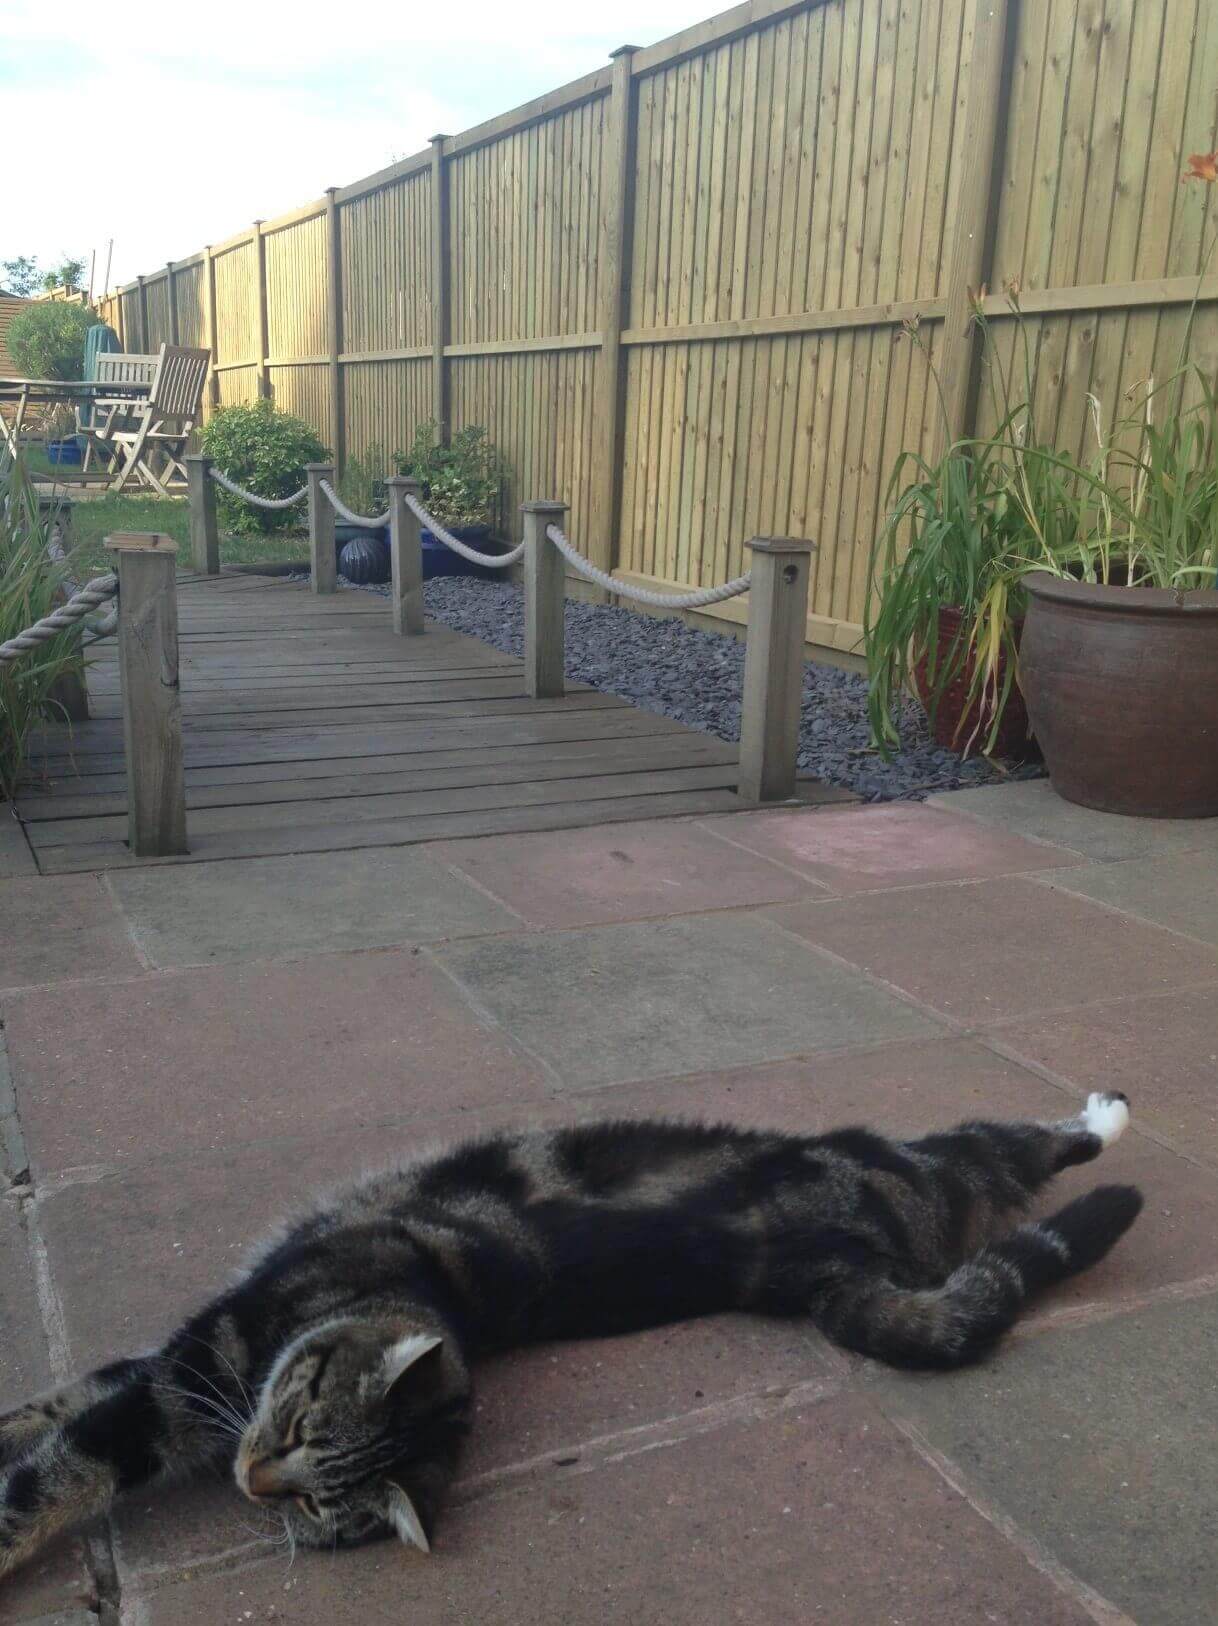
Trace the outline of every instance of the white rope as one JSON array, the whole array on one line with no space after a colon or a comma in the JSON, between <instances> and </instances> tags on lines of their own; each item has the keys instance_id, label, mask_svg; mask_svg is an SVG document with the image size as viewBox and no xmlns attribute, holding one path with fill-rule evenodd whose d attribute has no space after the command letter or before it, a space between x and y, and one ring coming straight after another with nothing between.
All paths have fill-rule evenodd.
<instances>
[{"instance_id":1,"label":"white rope","mask_svg":"<svg viewBox=\"0 0 1218 1626\"><path fill-rule=\"evenodd\" d=\"M85 619L102 604L115 595L118 587L117 577L112 573L94 579L54 611L0 646L0 662L12 661L22 654L55 637L62 631Z\"/></svg>"},{"instance_id":2,"label":"white rope","mask_svg":"<svg viewBox=\"0 0 1218 1626\"><path fill-rule=\"evenodd\" d=\"M495 569L504 569L520 559L524 551L524 542L505 554L491 556L481 553L469 547L451 534L409 493L404 500L424 528L450 549L473 564Z\"/></svg>"},{"instance_id":3,"label":"white rope","mask_svg":"<svg viewBox=\"0 0 1218 1626\"><path fill-rule=\"evenodd\" d=\"M307 485L289 497L278 499L266 498L243 488L218 469L211 467L209 472L214 480L233 495L258 507L269 510L285 510L298 504L307 494Z\"/></svg>"},{"instance_id":4,"label":"white rope","mask_svg":"<svg viewBox=\"0 0 1218 1626\"><path fill-rule=\"evenodd\" d=\"M558 527L549 524L545 534L571 566L587 579L617 595L656 607L674 609L694 609L726 600L749 590L751 571L717 587L676 594L667 594L629 584L599 569L581 556Z\"/></svg>"},{"instance_id":5,"label":"white rope","mask_svg":"<svg viewBox=\"0 0 1218 1626\"><path fill-rule=\"evenodd\" d=\"M384 513L378 516L361 516L348 509L340 500L328 481L322 479L319 483L321 490L329 500L336 513L349 524L371 529L379 529L388 523L391 511L387 508Z\"/></svg>"},{"instance_id":6,"label":"white rope","mask_svg":"<svg viewBox=\"0 0 1218 1626\"><path fill-rule=\"evenodd\" d=\"M68 557L62 543L62 528L60 520L56 518L52 522L48 533L47 550L49 557L63 569L65 585L69 598L80 591L78 583L68 568ZM100 641L116 632L118 621L118 610L116 605L97 620L88 622L88 629L91 634L89 643Z\"/></svg>"}]
</instances>

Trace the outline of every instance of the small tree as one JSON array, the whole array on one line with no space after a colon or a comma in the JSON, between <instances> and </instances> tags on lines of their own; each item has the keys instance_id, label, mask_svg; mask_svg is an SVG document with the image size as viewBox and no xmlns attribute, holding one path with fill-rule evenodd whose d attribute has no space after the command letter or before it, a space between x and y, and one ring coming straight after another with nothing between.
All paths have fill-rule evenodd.
<instances>
[{"instance_id":1,"label":"small tree","mask_svg":"<svg viewBox=\"0 0 1218 1626\"><path fill-rule=\"evenodd\" d=\"M48 271L44 275L42 281L43 288L49 292L61 287L70 293L77 291L80 286L85 264L83 259L65 257L59 267Z\"/></svg>"},{"instance_id":2,"label":"small tree","mask_svg":"<svg viewBox=\"0 0 1218 1626\"><path fill-rule=\"evenodd\" d=\"M0 268L3 272L3 282L7 291L20 296L27 296L35 292L41 284L42 273L35 258L20 256L0 263Z\"/></svg>"},{"instance_id":3,"label":"small tree","mask_svg":"<svg viewBox=\"0 0 1218 1626\"><path fill-rule=\"evenodd\" d=\"M80 304L47 301L34 304L14 316L7 332L7 347L19 371L30 377L68 380L77 380L83 376L84 346L86 332L98 320L92 310Z\"/></svg>"}]
</instances>

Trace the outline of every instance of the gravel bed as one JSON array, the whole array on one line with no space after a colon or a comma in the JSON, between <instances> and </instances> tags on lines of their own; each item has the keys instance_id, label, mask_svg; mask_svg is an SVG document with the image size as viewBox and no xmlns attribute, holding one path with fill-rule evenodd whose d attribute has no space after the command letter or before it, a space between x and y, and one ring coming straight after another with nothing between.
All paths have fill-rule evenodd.
<instances>
[{"instance_id":1,"label":"gravel bed","mask_svg":"<svg viewBox=\"0 0 1218 1626\"><path fill-rule=\"evenodd\" d=\"M569 677L729 741L738 740L745 645L732 637L694 629L677 618L658 619L620 608L570 601L566 605L566 672ZM805 663L799 768L826 782L849 789L868 801L919 800L938 791L1042 775L1034 763L1001 770L980 755L966 759L932 741L922 707L909 699L903 703L899 720L901 748L888 763L870 747L866 715L866 682L861 676L811 662ZM512 655L523 654L523 594L519 585L462 577L438 577L425 583L426 612L435 620ZM387 586L358 589L388 596Z\"/></svg>"}]
</instances>

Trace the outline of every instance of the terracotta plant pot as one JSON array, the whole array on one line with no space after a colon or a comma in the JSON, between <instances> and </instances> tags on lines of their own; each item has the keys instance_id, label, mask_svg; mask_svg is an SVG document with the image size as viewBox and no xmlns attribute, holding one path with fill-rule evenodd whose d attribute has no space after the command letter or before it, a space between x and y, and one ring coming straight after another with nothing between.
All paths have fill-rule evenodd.
<instances>
[{"instance_id":1,"label":"terracotta plant pot","mask_svg":"<svg viewBox=\"0 0 1218 1626\"><path fill-rule=\"evenodd\" d=\"M1090 585L1037 572L1026 579L1030 603L1020 650L1021 679L1034 729L1055 789L1066 799L1102 811L1165 818L1218 816L1218 591L1190 592L1182 601L1171 590Z\"/></svg>"},{"instance_id":2,"label":"terracotta plant pot","mask_svg":"<svg viewBox=\"0 0 1218 1626\"><path fill-rule=\"evenodd\" d=\"M971 652L955 679L943 689L936 707L932 726L934 738L940 746L963 751L972 739L971 750L979 753L988 738L990 719L976 699L970 706L969 699L975 668ZM1012 686L999 728L993 755L1021 760L1034 752L1035 746L1029 738L1029 719L1019 685L1016 681ZM938 613L937 664L947 659L960 632L963 618L961 609L943 606ZM928 673L928 664L924 656L915 667L915 682L918 698L928 710L932 686ZM1008 656L1003 651L999 659L999 694L1006 677Z\"/></svg>"}]
</instances>

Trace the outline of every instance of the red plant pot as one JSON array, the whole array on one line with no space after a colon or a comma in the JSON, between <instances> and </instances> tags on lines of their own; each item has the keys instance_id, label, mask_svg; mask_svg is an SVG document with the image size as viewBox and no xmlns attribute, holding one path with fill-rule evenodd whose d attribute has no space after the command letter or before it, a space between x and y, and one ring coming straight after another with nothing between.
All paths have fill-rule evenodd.
<instances>
[{"instance_id":1,"label":"red plant pot","mask_svg":"<svg viewBox=\"0 0 1218 1626\"><path fill-rule=\"evenodd\" d=\"M976 666L971 648L958 674L941 690L931 727L937 745L959 751L984 749L993 722L988 706L980 696L969 701ZM1017 678L1012 683L992 754L1004 758L1022 760L1035 753L1035 742L1029 738L1029 716ZM935 673L940 673L959 637L969 635L962 610L951 606L939 609ZM929 713L933 687L925 654L915 666L915 691ZM1001 694L1006 681L1010 658L1005 648L999 653L997 693ZM1014 629L1017 643L1022 631L1022 622Z\"/></svg>"}]
</instances>

